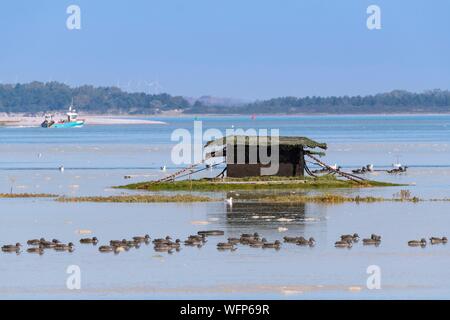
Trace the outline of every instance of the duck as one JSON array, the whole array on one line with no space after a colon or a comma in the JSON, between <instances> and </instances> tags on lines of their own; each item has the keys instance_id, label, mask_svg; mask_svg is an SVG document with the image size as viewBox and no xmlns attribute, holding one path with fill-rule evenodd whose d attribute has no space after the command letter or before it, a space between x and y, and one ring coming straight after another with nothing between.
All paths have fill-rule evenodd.
<instances>
[{"instance_id":1,"label":"duck","mask_svg":"<svg viewBox=\"0 0 450 320\"><path fill-rule=\"evenodd\" d=\"M253 248L259 248L263 247L266 242L267 244L267 242L266 238L262 238L261 240L253 240L249 242L249 246Z\"/></svg>"},{"instance_id":2,"label":"duck","mask_svg":"<svg viewBox=\"0 0 450 320\"><path fill-rule=\"evenodd\" d=\"M92 244L96 245L98 243L98 239L95 237L91 237L93 238L84 238L79 240L80 243L83 244Z\"/></svg>"},{"instance_id":3,"label":"duck","mask_svg":"<svg viewBox=\"0 0 450 320\"><path fill-rule=\"evenodd\" d=\"M309 246L311 247L315 245L315 239L312 237L311 236L308 240L304 239L304 238L299 240L296 244L302 246Z\"/></svg>"},{"instance_id":4,"label":"duck","mask_svg":"<svg viewBox=\"0 0 450 320\"><path fill-rule=\"evenodd\" d=\"M446 241L448 241L446 237L438 238L440 237L431 237L429 240L432 245L437 244L444 244L448 242Z\"/></svg>"},{"instance_id":5,"label":"duck","mask_svg":"<svg viewBox=\"0 0 450 320\"><path fill-rule=\"evenodd\" d=\"M354 235L349 234L345 235L341 235L341 240L345 241L350 240L353 242L358 242L360 238L358 234L356 233L352 234Z\"/></svg>"},{"instance_id":6,"label":"duck","mask_svg":"<svg viewBox=\"0 0 450 320\"><path fill-rule=\"evenodd\" d=\"M74 245L72 242L67 243L69 244L64 244L60 243L55 245L54 250L57 251L66 251L73 252L74 248L73 249Z\"/></svg>"},{"instance_id":7,"label":"duck","mask_svg":"<svg viewBox=\"0 0 450 320\"><path fill-rule=\"evenodd\" d=\"M220 236L224 235L224 231L220 230L207 230L205 231L200 231L197 233L198 235L213 236Z\"/></svg>"},{"instance_id":8,"label":"duck","mask_svg":"<svg viewBox=\"0 0 450 320\"><path fill-rule=\"evenodd\" d=\"M176 239L175 242L171 242L168 244L172 249L176 249L180 248L181 242L181 240L180 239Z\"/></svg>"},{"instance_id":9,"label":"duck","mask_svg":"<svg viewBox=\"0 0 450 320\"><path fill-rule=\"evenodd\" d=\"M111 252L115 251L115 247L111 246L104 245L99 247L99 251L103 253L106 252Z\"/></svg>"},{"instance_id":10,"label":"duck","mask_svg":"<svg viewBox=\"0 0 450 320\"><path fill-rule=\"evenodd\" d=\"M203 242L203 241L196 239L192 238L188 238L188 239L184 241L184 245L187 246L196 246L200 248L204 243Z\"/></svg>"},{"instance_id":11,"label":"duck","mask_svg":"<svg viewBox=\"0 0 450 320\"><path fill-rule=\"evenodd\" d=\"M281 245L281 242L278 240L274 241L276 242L270 243L266 242L263 244L263 248L272 248L279 249Z\"/></svg>"},{"instance_id":12,"label":"duck","mask_svg":"<svg viewBox=\"0 0 450 320\"><path fill-rule=\"evenodd\" d=\"M60 244L62 242L60 240L56 239L52 239L52 241L51 242L56 244Z\"/></svg>"},{"instance_id":13,"label":"duck","mask_svg":"<svg viewBox=\"0 0 450 320\"><path fill-rule=\"evenodd\" d=\"M170 245L166 244L157 244L159 245L155 245L155 247L153 249L157 252L163 252L172 253L173 251L172 252L172 247Z\"/></svg>"},{"instance_id":14,"label":"duck","mask_svg":"<svg viewBox=\"0 0 450 320\"><path fill-rule=\"evenodd\" d=\"M206 243L204 242L208 242L207 241L206 235L202 234L203 235L191 235L187 238L189 239L196 240Z\"/></svg>"},{"instance_id":15,"label":"duck","mask_svg":"<svg viewBox=\"0 0 450 320\"><path fill-rule=\"evenodd\" d=\"M369 238L367 239L363 239L363 245L372 245L379 246L381 242L381 240L373 239L374 238Z\"/></svg>"},{"instance_id":16,"label":"duck","mask_svg":"<svg viewBox=\"0 0 450 320\"><path fill-rule=\"evenodd\" d=\"M422 240L414 240L408 241L408 246L416 247L418 246L425 247L427 243L425 238L420 239Z\"/></svg>"},{"instance_id":17,"label":"duck","mask_svg":"<svg viewBox=\"0 0 450 320\"><path fill-rule=\"evenodd\" d=\"M149 242L150 238L151 237L147 234L143 236L134 236L133 239L135 241L142 242L140 243L145 242L145 243Z\"/></svg>"},{"instance_id":18,"label":"duck","mask_svg":"<svg viewBox=\"0 0 450 320\"><path fill-rule=\"evenodd\" d=\"M350 240L340 240L335 242L335 247L340 248L351 248L353 244L354 243Z\"/></svg>"},{"instance_id":19,"label":"duck","mask_svg":"<svg viewBox=\"0 0 450 320\"><path fill-rule=\"evenodd\" d=\"M126 244L127 240L125 239L121 239L123 240L110 240L110 246L120 246Z\"/></svg>"},{"instance_id":20,"label":"duck","mask_svg":"<svg viewBox=\"0 0 450 320\"><path fill-rule=\"evenodd\" d=\"M53 242L49 241L41 241L40 245L41 245L46 249L48 249L55 248L57 244Z\"/></svg>"},{"instance_id":21,"label":"duck","mask_svg":"<svg viewBox=\"0 0 450 320\"><path fill-rule=\"evenodd\" d=\"M43 241L45 241L45 239L43 238L39 239L32 239L27 241L27 245L38 245Z\"/></svg>"},{"instance_id":22,"label":"duck","mask_svg":"<svg viewBox=\"0 0 450 320\"><path fill-rule=\"evenodd\" d=\"M41 246L37 247L32 247L27 249L27 253L32 253L42 255L44 252L44 248Z\"/></svg>"},{"instance_id":23,"label":"duck","mask_svg":"<svg viewBox=\"0 0 450 320\"><path fill-rule=\"evenodd\" d=\"M227 241L228 239L228 243L235 245L239 244L240 243L240 239L238 238L228 238Z\"/></svg>"},{"instance_id":24,"label":"duck","mask_svg":"<svg viewBox=\"0 0 450 320\"><path fill-rule=\"evenodd\" d=\"M5 245L1 247L3 248L1 248L3 252L19 252L21 248L21 244L19 243L14 244L16 245Z\"/></svg>"},{"instance_id":25,"label":"duck","mask_svg":"<svg viewBox=\"0 0 450 320\"><path fill-rule=\"evenodd\" d=\"M255 234L242 234L240 238L240 243L246 245L244 244L249 244L253 241L258 241L260 238L258 233L253 233Z\"/></svg>"},{"instance_id":26,"label":"duck","mask_svg":"<svg viewBox=\"0 0 450 320\"><path fill-rule=\"evenodd\" d=\"M256 232L252 234L241 234L241 239L244 238L259 238L259 234Z\"/></svg>"},{"instance_id":27,"label":"duck","mask_svg":"<svg viewBox=\"0 0 450 320\"><path fill-rule=\"evenodd\" d=\"M166 236L163 240L163 238L154 239L152 242L153 244L160 243L168 243L173 239L169 236Z\"/></svg>"},{"instance_id":28,"label":"duck","mask_svg":"<svg viewBox=\"0 0 450 320\"><path fill-rule=\"evenodd\" d=\"M305 238L301 236L299 237L290 237L286 236L284 237L283 238L284 242L289 243L296 243L300 241L306 240Z\"/></svg>"},{"instance_id":29,"label":"duck","mask_svg":"<svg viewBox=\"0 0 450 320\"><path fill-rule=\"evenodd\" d=\"M236 250L235 246L233 244L226 242L227 243L222 242L217 244L217 249L220 250L229 250L233 251Z\"/></svg>"}]
</instances>

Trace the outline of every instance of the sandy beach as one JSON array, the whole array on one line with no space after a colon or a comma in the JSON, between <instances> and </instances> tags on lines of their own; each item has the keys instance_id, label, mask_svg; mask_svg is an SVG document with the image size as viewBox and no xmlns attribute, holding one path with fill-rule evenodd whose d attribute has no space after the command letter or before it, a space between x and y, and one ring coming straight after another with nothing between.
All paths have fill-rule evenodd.
<instances>
[{"instance_id":1,"label":"sandy beach","mask_svg":"<svg viewBox=\"0 0 450 320\"><path fill-rule=\"evenodd\" d=\"M166 124L165 122L159 121L140 119L136 119L119 116L86 115L80 115L79 118L85 120L85 125L145 125ZM44 117L40 116L28 116L18 114L14 115L0 115L0 126L9 126L32 127L39 127L44 120ZM58 114L54 116L54 119L64 119L66 115Z\"/></svg>"}]
</instances>

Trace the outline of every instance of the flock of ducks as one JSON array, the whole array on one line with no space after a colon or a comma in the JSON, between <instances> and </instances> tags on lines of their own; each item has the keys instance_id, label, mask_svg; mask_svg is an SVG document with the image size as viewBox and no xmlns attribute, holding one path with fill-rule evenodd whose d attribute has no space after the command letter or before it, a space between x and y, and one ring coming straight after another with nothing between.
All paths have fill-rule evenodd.
<instances>
[{"instance_id":1,"label":"flock of ducks","mask_svg":"<svg viewBox=\"0 0 450 320\"><path fill-rule=\"evenodd\" d=\"M354 232L354 234L341 235L341 239L335 242L335 247L340 248L350 248L354 245L352 244L359 242L360 238L358 234ZM375 234L371 234L370 238L366 238L362 239L363 245L368 245L379 246L381 243L381 236Z\"/></svg>"},{"instance_id":2,"label":"flock of ducks","mask_svg":"<svg viewBox=\"0 0 450 320\"><path fill-rule=\"evenodd\" d=\"M341 235L341 239L335 242L335 247L340 248L351 248L355 243L359 242L360 238L358 234L354 232L354 234ZM368 238L362 239L363 245L368 245L379 246L381 243L381 236L373 234ZM415 247L426 247L428 241L424 238L418 240L412 240L408 241L408 246ZM428 242L432 245L439 244L446 244L448 241L447 237L431 237Z\"/></svg>"},{"instance_id":3,"label":"flock of ducks","mask_svg":"<svg viewBox=\"0 0 450 320\"><path fill-rule=\"evenodd\" d=\"M190 235L183 242L179 239L174 240L169 236L152 240L148 234L141 236L135 236L130 239L114 240L110 240L108 245L102 245L98 247L99 252L105 253L112 252L117 254L134 248L138 249L143 244L148 245L152 243L156 252L164 252L171 253L180 250L182 244L187 247L201 247L207 242L207 238L211 236L224 236L224 231L220 230L209 230L205 231L200 231L195 235ZM270 242L265 238L256 233L250 234L241 234L240 237L229 237L226 242L219 242L216 248L220 251L228 250L232 251L236 250L238 245L242 245L254 248L273 249L280 250L282 242L278 240ZM56 239L48 240L44 238L27 240L28 247L25 252L42 255L47 249L63 252L74 252L74 244L71 242L65 244ZM360 238L358 233L341 235L339 240L335 242L335 248L351 248L354 244L359 242ZM313 247L316 243L315 239L311 237L307 239L303 237L287 237L283 237L284 243L295 244L299 246L306 246ZM1 246L1 251L8 253L15 253L19 254L22 250L22 245L19 243ZM381 243L381 236L373 234L368 238L362 239L363 245L368 245L379 246ZM412 240L408 241L408 246L415 247L424 247L428 244L427 239L423 238L419 240ZM90 238L83 238L79 240L80 244L91 245L96 246L100 241L95 237ZM428 240L431 245L440 244L446 244L448 241L446 237L432 237Z\"/></svg>"}]
</instances>

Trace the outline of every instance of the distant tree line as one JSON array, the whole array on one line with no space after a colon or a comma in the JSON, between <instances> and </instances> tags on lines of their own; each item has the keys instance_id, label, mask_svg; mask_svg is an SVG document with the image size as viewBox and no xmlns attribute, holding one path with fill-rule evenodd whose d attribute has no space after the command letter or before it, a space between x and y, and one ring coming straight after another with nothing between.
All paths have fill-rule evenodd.
<instances>
[{"instance_id":1,"label":"distant tree line","mask_svg":"<svg viewBox=\"0 0 450 320\"><path fill-rule=\"evenodd\" d=\"M178 97L165 94L152 95L143 93L131 93L125 92L116 87L96 87L88 85L73 88L67 85L56 82L41 83L43 82L33 82L26 84L14 84L16 85L4 84L0 85L0 112L4 112L11 113L15 112L36 113L50 111L59 111L66 110L71 102L72 98L77 109L84 112L95 113L115 113L138 114L153 114L168 110L181 109L185 109L191 106L187 100L182 97Z\"/></svg>"},{"instance_id":2,"label":"distant tree line","mask_svg":"<svg viewBox=\"0 0 450 320\"><path fill-rule=\"evenodd\" d=\"M450 91L438 90L427 91L422 93L413 93L405 91L396 90L388 93L364 96L319 97L315 96L299 98L295 97L283 97L250 103L243 106L234 107L214 106L205 106L200 103L196 102L193 107L185 111L191 113L211 113L260 114L271 114L326 113L332 113L336 114L351 113L423 113L428 112L445 113L450 112Z\"/></svg>"},{"instance_id":3,"label":"distant tree line","mask_svg":"<svg viewBox=\"0 0 450 320\"><path fill-rule=\"evenodd\" d=\"M12 113L16 112L27 113L36 113L66 110L72 99L79 111L92 113L129 114L154 114L177 109L185 113L196 114L284 114L307 113L332 113L336 114L349 113L397 113L428 112L445 113L450 112L450 91L444 90L435 90L418 93L397 90L387 93L363 96L340 96L320 97L316 96L299 98L295 97L283 97L243 104L231 105L225 105L205 103L200 100L190 102L184 97L165 94L154 95L143 93L132 93L123 91L116 87L96 87L88 85L73 87L57 82L32 82L27 84L0 84L0 112Z\"/></svg>"}]
</instances>

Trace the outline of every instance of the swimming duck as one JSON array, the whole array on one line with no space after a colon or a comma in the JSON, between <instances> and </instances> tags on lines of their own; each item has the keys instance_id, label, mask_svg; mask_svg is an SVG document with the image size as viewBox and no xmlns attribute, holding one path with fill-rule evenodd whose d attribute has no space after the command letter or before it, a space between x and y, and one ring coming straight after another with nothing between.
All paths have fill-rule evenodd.
<instances>
[{"instance_id":1,"label":"swimming duck","mask_svg":"<svg viewBox=\"0 0 450 320\"><path fill-rule=\"evenodd\" d=\"M356 233L352 234L354 235L346 234L348 235L341 235L341 240L345 241L350 240L353 242L358 242L359 240L359 235Z\"/></svg>"},{"instance_id":2,"label":"swimming duck","mask_svg":"<svg viewBox=\"0 0 450 320\"><path fill-rule=\"evenodd\" d=\"M27 245L38 245L42 242L40 241L44 241L46 240L42 238L40 239L35 239L29 240L27 241Z\"/></svg>"},{"instance_id":3,"label":"swimming duck","mask_svg":"<svg viewBox=\"0 0 450 320\"><path fill-rule=\"evenodd\" d=\"M373 239L374 238L369 238L367 239L363 239L363 245L372 245L379 246L381 242L381 240Z\"/></svg>"},{"instance_id":4,"label":"swimming duck","mask_svg":"<svg viewBox=\"0 0 450 320\"><path fill-rule=\"evenodd\" d=\"M253 240L249 241L249 246L253 248L259 248L263 247L266 242L267 244L267 240L264 238L260 239L262 240Z\"/></svg>"},{"instance_id":5,"label":"swimming duck","mask_svg":"<svg viewBox=\"0 0 450 320\"><path fill-rule=\"evenodd\" d=\"M224 235L224 231L220 230L208 230L206 231L200 231L197 233L198 235L213 236L220 236Z\"/></svg>"},{"instance_id":6,"label":"swimming duck","mask_svg":"<svg viewBox=\"0 0 450 320\"><path fill-rule=\"evenodd\" d=\"M203 235L191 235L187 238L191 240L195 240L200 241L204 243L208 241L207 240L206 235L202 234Z\"/></svg>"},{"instance_id":7,"label":"swimming duck","mask_svg":"<svg viewBox=\"0 0 450 320\"><path fill-rule=\"evenodd\" d=\"M340 241L336 241L335 243L335 247L340 248L351 248L353 244L354 243L350 240L345 240L347 241L341 240Z\"/></svg>"},{"instance_id":8,"label":"swimming duck","mask_svg":"<svg viewBox=\"0 0 450 320\"><path fill-rule=\"evenodd\" d=\"M55 248L57 244L50 241L41 241L40 244L41 246L42 244L43 248L48 249Z\"/></svg>"},{"instance_id":9,"label":"swimming duck","mask_svg":"<svg viewBox=\"0 0 450 320\"><path fill-rule=\"evenodd\" d=\"M240 240L239 238L228 238L227 241L228 239L228 243L235 245L239 244Z\"/></svg>"},{"instance_id":10,"label":"swimming duck","mask_svg":"<svg viewBox=\"0 0 450 320\"><path fill-rule=\"evenodd\" d=\"M42 255L44 252L44 248L41 246L37 247L35 247L29 248L27 249L27 253L30 253Z\"/></svg>"},{"instance_id":11,"label":"swimming duck","mask_svg":"<svg viewBox=\"0 0 450 320\"><path fill-rule=\"evenodd\" d=\"M152 242L153 244L160 243L168 243L173 239L169 236L166 236L163 240L163 238L154 239Z\"/></svg>"},{"instance_id":12,"label":"swimming duck","mask_svg":"<svg viewBox=\"0 0 450 320\"><path fill-rule=\"evenodd\" d=\"M1 247L3 248L1 248L3 252L19 252L21 248L21 244L19 243L14 244L16 245L5 245Z\"/></svg>"},{"instance_id":13,"label":"swimming duck","mask_svg":"<svg viewBox=\"0 0 450 320\"><path fill-rule=\"evenodd\" d=\"M256 232L252 234L241 234L241 239L244 238L259 238L259 234Z\"/></svg>"},{"instance_id":14,"label":"swimming duck","mask_svg":"<svg viewBox=\"0 0 450 320\"><path fill-rule=\"evenodd\" d=\"M414 240L408 241L408 246L416 247L418 246L425 247L427 243L426 241L427 240L423 238L420 240Z\"/></svg>"},{"instance_id":15,"label":"swimming duck","mask_svg":"<svg viewBox=\"0 0 450 320\"><path fill-rule=\"evenodd\" d=\"M188 238L188 239L184 241L184 245L187 246L196 246L200 248L203 244L204 243L200 240L192 238Z\"/></svg>"},{"instance_id":16,"label":"swimming duck","mask_svg":"<svg viewBox=\"0 0 450 320\"><path fill-rule=\"evenodd\" d=\"M151 237L147 234L144 236L137 236L133 237L133 240L136 241L143 243L144 241L145 243L149 242L150 238Z\"/></svg>"},{"instance_id":17,"label":"swimming duck","mask_svg":"<svg viewBox=\"0 0 450 320\"><path fill-rule=\"evenodd\" d=\"M54 250L57 251L66 251L73 252L74 248L73 249L74 245L72 242L69 242L67 245L65 244L60 243L55 245Z\"/></svg>"},{"instance_id":18,"label":"swimming duck","mask_svg":"<svg viewBox=\"0 0 450 320\"><path fill-rule=\"evenodd\" d=\"M276 241L272 243L267 243L266 241L263 245L263 248L272 248L279 249L281 245L281 242L278 240L276 240Z\"/></svg>"},{"instance_id":19,"label":"swimming duck","mask_svg":"<svg viewBox=\"0 0 450 320\"><path fill-rule=\"evenodd\" d=\"M121 240L110 240L110 246L120 246L126 244L127 240L125 239Z\"/></svg>"},{"instance_id":20,"label":"swimming duck","mask_svg":"<svg viewBox=\"0 0 450 320\"><path fill-rule=\"evenodd\" d=\"M98 243L98 239L95 237L91 237L93 238L84 238L79 240L80 243L83 244L92 244L96 245Z\"/></svg>"},{"instance_id":21,"label":"swimming duck","mask_svg":"<svg viewBox=\"0 0 450 320\"><path fill-rule=\"evenodd\" d=\"M251 234L242 234L240 238L240 243L246 245L250 244L252 241L256 241L260 240L259 235L258 233L254 233L253 235Z\"/></svg>"},{"instance_id":22,"label":"swimming duck","mask_svg":"<svg viewBox=\"0 0 450 320\"><path fill-rule=\"evenodd\" d=\"M112 246L108 246L104 245L106 246L101 246L99 247L99 251L103 253L106 252L111 252L115 251L115 248Z\"/></svg>"},{"instance_id":23,"label":"swimming duck","mask_svg":"<svg viewBox=\"0 0 450 320\"><path fill-rule=\"evenodd\" d=\"M57 239L52 239L52 241L51 242L56 244L60 244L62 242Z\"/></svg>"},{"instance_id":24,"label":"swimming duck","mask_svg":"<svg viewBox=\"0 0 450 320\"><path fill-rule=\"evenodd\" d=\"M311 247L315 245L315 239L312 237L311 236L308 240L304 239L304 238L299 240L298 242L297 240L297 245L304 246L309 246Z\"/></svg>"},{"instance_id":25,"label":"swimming duck","mask_svg":"<svg viewBox=\"0 0 450 320\"><path fill-rule=\"evenodd\" d=\"M306 240L305 238L301 236L299 237L290 237L286 236L283 238L284 242L289 243L296 243L300 241Z\"/></svg>"},{"instance_id":26,"label":"swimming duck","mask_svg":"<svg viewBox=\"0 0 450 320\"><path fill-rule=\"evenodd\" d=\"M444 244L448 242L446 241L448 241L446 237L438 238L440 237L432 237L430 238L430 242L432 245L437 244Z\"/></svg>"},{"instance_id":27,"label":"swimming duck","mask_svg":"<svg viewBox=\"0 0 450 320\"><path fill-rule=\"evenodd\" d=\"M233 244L227 243L229 242L225 243L222 242L217 244L217 249L220 250L229 250L233 251L236 250L236 249Z\"/></svg>"},{"instance_id":28,"label":"swimming duck","mask_svg":"<svg viewBox=\"0 0 450 320\"><path fill-rule=\"evenodd\" d=\"M180 248L181 242L181 240L180 239L176 239L175 242L171 242L166 245L170 246L172 249L176 249Z\"/></svg>"}]
</instances>

